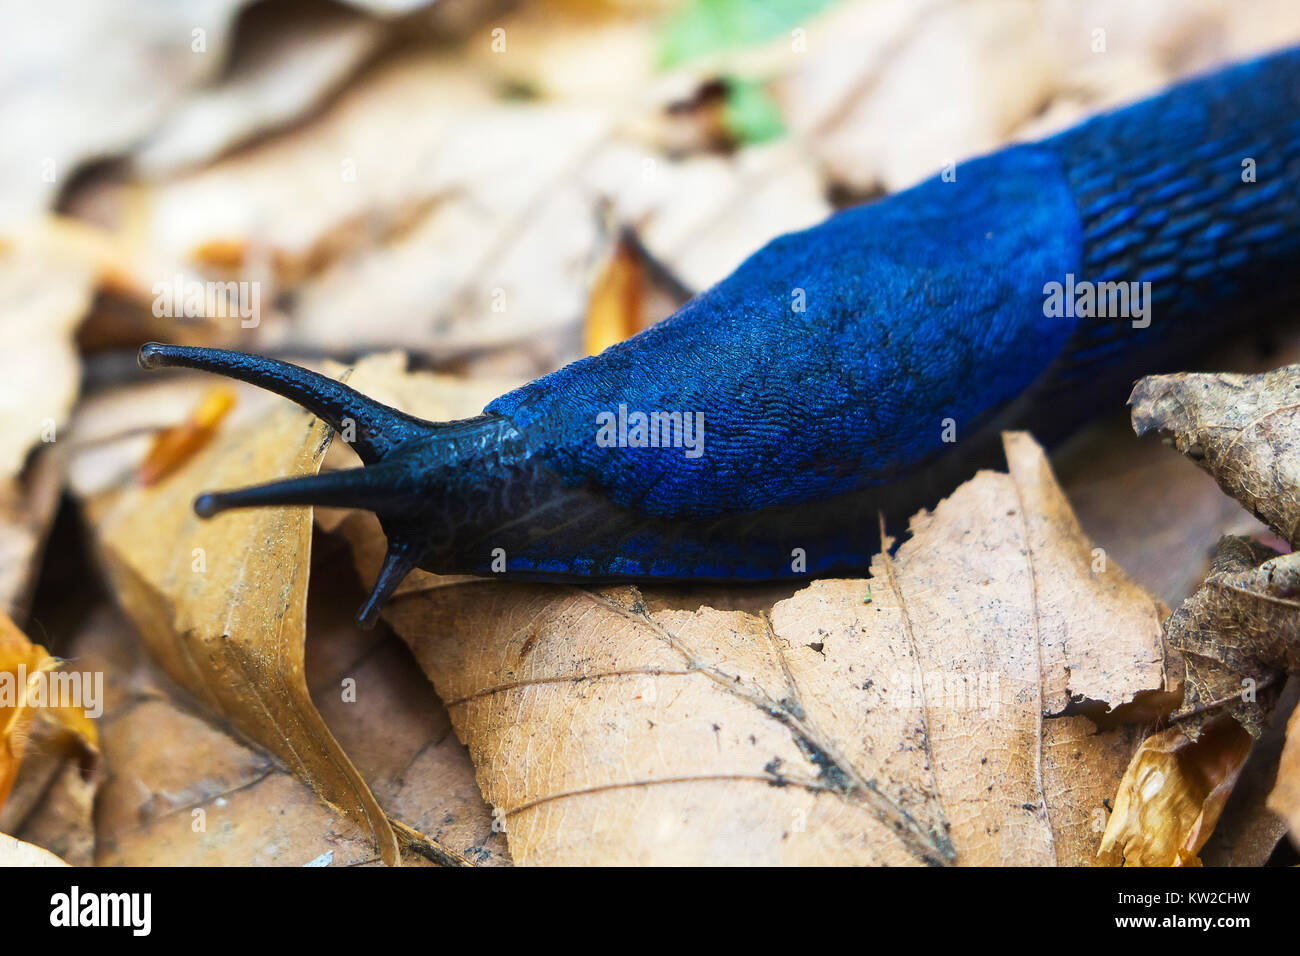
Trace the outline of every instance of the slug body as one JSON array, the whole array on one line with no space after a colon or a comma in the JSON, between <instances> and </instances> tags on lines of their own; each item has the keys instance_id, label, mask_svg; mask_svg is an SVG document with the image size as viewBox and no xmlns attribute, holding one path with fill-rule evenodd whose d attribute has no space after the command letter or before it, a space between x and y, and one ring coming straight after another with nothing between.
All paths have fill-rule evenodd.
<instances>
[{"instance_id":1,"label":"slug body","mask_svg":"<svg viewBox=\"0 0 1300 956\"><path fill-rule=\"evenodd\" d=\"M231 352L150 344L141 349L141 365L201 367L262 385L296 400L338 428L351 419L365 467L200 497L199 514L250 505L314 504L368 508L378 514L389 541L388 560L360 617L368 623L410 568L553 579L768 579L865 570L878 546L877 512L901 516L932 502L989 455L1001 428L1028 427L1050 442L1123 397L1135 376L1172 367L1237 322L1252 322L1293 305L1300 272L1300 51L1287 51L1206 76L1038 143L1012 146L884 200L838 213L816 228L778 238L655 328L496 399L479 418L439 425L401 414L331 380L277 361Z\"/></svg>"}]
</instances>

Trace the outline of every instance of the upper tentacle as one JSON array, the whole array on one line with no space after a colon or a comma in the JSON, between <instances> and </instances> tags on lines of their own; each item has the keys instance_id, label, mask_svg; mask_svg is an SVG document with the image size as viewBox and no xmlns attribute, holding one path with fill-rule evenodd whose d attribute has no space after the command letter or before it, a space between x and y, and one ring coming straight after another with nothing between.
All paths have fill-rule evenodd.
<instances>
[{"instance_id":1,"label":"upper tentacle","mask_svg":"<svg viewBox=\"0 0 1300 956\"><path fill-rule=\"evenodd\" d=\"M167 345L151 341L140 348L138 359L141 368L183 367L215 372L258 386L290 399L319 416L340 432L366 464L381 460L398 445L411 439L430 435L436 428L435 424L404 413L368 397L331 378L278 360L221 349Z\"/></svg>"}]
</instances>

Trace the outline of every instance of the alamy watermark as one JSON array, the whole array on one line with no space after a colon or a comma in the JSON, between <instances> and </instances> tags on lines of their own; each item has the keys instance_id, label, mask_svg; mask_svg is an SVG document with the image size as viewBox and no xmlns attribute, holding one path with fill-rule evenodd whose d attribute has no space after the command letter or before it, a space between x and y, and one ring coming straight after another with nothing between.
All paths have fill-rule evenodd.
<instances>
[{"instance_id":1,"label":"alamy watermark","mask_svg":"<svg viewBox=\"0 0 1300 956\"><path fill-rule=\"evenodd\" d=\"M601 448L619 447L642 448L682 448L686 458L699 458L704 452L704 412L656 411L649 412L629 411L627 405L620 403L617 412L605 411L597 414L595 420L597 426L596 443Z\"/></svg>"},{"instance_id":2,"label":"alamy watermark","mask_svg":"<svg viewBox=\"0 0 1300 956\"><path fill-rule=\"evenodd\" d=\"M1066 273L1065 283L1050 281L1043 286L1044 301L1043 312L1046 317L1095 318L1129 318L1134 329L1144 329L1150 326L1151 282L1096 282L1076 279L1073 273Z\"/></svg>"},{"instance_id":3,"label":"alamy watermark","mask_svg":"<svg viewBox=\"0 0 1300 956\"><path fill-rule=\"evenodd\" d=\"M103 672L54 671L40 670L29 674L25 664L19 664L14 671L0 671L0 709L22 706L36 708L49 707L82 709L87 717L98 718L103 714Z\"/></svg>"},{"instance_id":4,"label":"alamy watermark","mask_svg":"<svg viewBox=\"0 0 1300 956\"><path fill-rule=\"evenodd\" d=\"M187 280L182 274L175 274L170 281L155 282L152 287L153 299L152 314L159 318L239 318L242 328L255 328L260 324L261 284L257 281L211 281Z\"/></svg>"}]
</instances>

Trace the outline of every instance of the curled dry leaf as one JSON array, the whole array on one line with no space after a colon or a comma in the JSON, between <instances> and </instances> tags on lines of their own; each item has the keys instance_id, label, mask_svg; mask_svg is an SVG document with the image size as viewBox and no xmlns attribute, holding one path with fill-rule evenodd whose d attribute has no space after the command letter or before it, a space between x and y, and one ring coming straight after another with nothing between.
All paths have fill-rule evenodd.
<instances>
[{"instance_id":1,"label":"curled dry leaf","mask_svg":"<svg viewBox=\"0 0 1300 956\"><path fill-rule=\"evenodd\" d=\"M1300 674L1289 678L1280 694L1263 734L1258 738L1225 806L1213 835L1199 854L1205 866L1265 866L1277 849L1279 841L1285 838L1288 828L1286 818L1269 809L1268 802L1276 783L1280 783L1279 767L1286 740L1288 722L1300 699Z\"/></svg>"},{"instance_id":2,"label":"curled dry leaf","mask_svg":"<svg viewBox=\"0 0 1300 956\"><path fill-rule=\"evenodd\" d=\"M1293 547L1300 545L1300 455L1300 365L1292 365L1261 374L1177 374L1146 377L1139 381L1130 398L1134 428L1138 435L1158 433L1213 476L1223 490L1247 508Z\"/></svg>"},{"instance_id":3,"label":"curled dry leaf","mask_svg":"<svg viewBox=\"0 0 1300 956\"><path fill-rule=\"evenodd\" d=\"M1133 757L1118 791L1114 809L1102 839L1101 856L1108 862L1136 866L1173 866L1200 865L1197 854L1210 836L1252 747L1252 738L1232 717L1222 714L1206 724L1195 740L1178 725L1147 738Z\"/></svg>"},{"instance_id":4,"label":"curled dry leaf","mask_svg":"<svg viewBox=\"0 0 1300 956\"><path fill-rule=\"evenodd\" d=\"M156 435L148 455L139 468L140 481L146 485L153 484L173 471L212 439L218 426L236 402L236 395L233 389L222 385L208 390L190 416L182 423Z\"/></svg>"},{"instance_id":5,"label":"curled dry leaf","mask_svg":"<svg viewBox=\"0 0 1300 956\"><path fill-rule=\"evenodd\" d=\"M646 290L646 279L643 265L626 241L617 241L599 271L588 301L583 328L585 354L594 355L642 330L643 326L644 297Z\"/></svg>"},{"instance_id":6,"label":"curled dry leaf","mask_svg":"<svg viewBox=\"0 0 1300 956\"><path fill-rule=\"evenodd\" d=\"M512 857L524 863L857 862L888 863L1088 863L1094 858L1105 810L1137 740L1123 725L1099 733L1089 719L1061 712L1088 705L1113 717L1154 696L1168 710L1176 699L1165 677L1159 627L1165 610L1112 563L1098 565L1038 447L1025 435L1006 438L1011 474L982 473L931 512L921 512L896 556L879 555L868 581L820 581L763 611L728 611L693 603L672 588L595 590L479 581L407 588L385 614L433 680L474 760L480 787L505 821ZM428 415L409 387L399 408ZM358 563L369 565L375 548L362 546Z\"/></svg>"},{"instance_id":7,"label":"curled dry leaf","mask_svg":"<svg viewBox=\"0 0 1300 956\"><path fill-rule=\"evenodd\" d=\"M71 864L84 865L93 862L92 804L100 781L100 753L97 721L90 715L100 703L97 687L103 680L75 665L76 676L55 678L51 675L66 664L48 654L44 648L34 644L0 611L0 831L50 850Z\"/></svg>"},{"instance_id":8,"label":"curled dry leaf","mask_svg":"<svg viewBox=\"0 0 1300 956\"><path fill-rule=\"evenodd\" d=\"M1285 672L1300 669L1300 555L1282 555L1250 539L1230 537L1221 540L1204 585L1165 622L1168 646L1182 657L1186 666L1186 692L1179 715L1199 717L1222 709L1231 714L1257 737L1268 713L1263 703L1270 703L1281 683Z\"/></svg>"},{"instance_id":9,"label":"curled dry leaf","mask_svg":"<svg viewBox=\"0 0 1300 956\"><path fill-rule=\"evenodd\" d=\"M71 682L65 684L52 681L48 676L62 664L41 646L33 644L8 616L0 611L0 812L5 811L6 803L19 776L25 752L36 742L41 749L72 747L93 761L99 751L96 724L86 713L82 705L91 706L93 702L82 699L80 690L76 691L76 700L63 700L57 696L60 688L76 686ZM21 818L20 814L6 813L0 818L10 832Z\"/></svg>"}]
</instances>

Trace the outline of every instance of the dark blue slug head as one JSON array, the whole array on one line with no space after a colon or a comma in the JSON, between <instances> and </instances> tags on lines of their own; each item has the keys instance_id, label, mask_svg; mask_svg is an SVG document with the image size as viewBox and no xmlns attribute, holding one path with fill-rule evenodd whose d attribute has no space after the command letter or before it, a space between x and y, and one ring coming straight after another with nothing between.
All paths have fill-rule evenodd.
<instances>
[{"instance_id":1,"label":"dark blue slug head","mask_svg":"<svg viewBox=\"0 0 1300 956\"><path fill-rule=\"evenodd\" d=\"M512 426L499 416L485 415L463 421L436 423L411 416L374 400L329 377L273 359L231 351L148 343L138 351L141 368L184 367L214 372L262 387L292 400L321 418L345 438L364 463L363 467L283 480L234 490L201 494L194 502L195 513L208 519L228 509L263 506L315 505L367 509L377 515L388 538L387 556L374 586L357 619L365 626L372 626L383 604L410 570L421 565L450 569L462 562L458 555L484 532L497 526L517 471L517 437Z\"/></svg>"}]
</instances>

